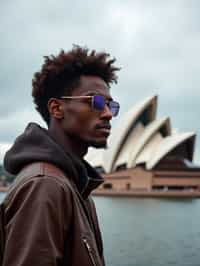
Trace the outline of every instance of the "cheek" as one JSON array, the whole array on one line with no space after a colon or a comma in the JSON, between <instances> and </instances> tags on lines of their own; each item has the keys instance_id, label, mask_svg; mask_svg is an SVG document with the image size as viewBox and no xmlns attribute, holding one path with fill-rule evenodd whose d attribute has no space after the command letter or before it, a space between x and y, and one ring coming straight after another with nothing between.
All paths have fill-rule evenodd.
<instances>
[{"instance_id":1,"label":"cheek","mask_svg":"<svg viewBox=\"0 0 200 266\"><path fill-rule=\"evenodd\" d=\"M67 110L65 117L65 129L72 132L82 132L83 134L90 131L94 129L95 127L96 115L94 118L94 113L90 112L92 111L85 110L82 108L76 108L74 111L74 108L71 108Z\"/></svg>"}]
</instances>

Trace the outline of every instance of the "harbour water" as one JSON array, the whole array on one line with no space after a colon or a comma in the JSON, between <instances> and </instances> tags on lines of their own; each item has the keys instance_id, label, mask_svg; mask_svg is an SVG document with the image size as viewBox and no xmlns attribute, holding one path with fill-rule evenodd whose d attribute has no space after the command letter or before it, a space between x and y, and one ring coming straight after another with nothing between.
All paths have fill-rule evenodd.
<instances>
[{"instance_id":1,"label":"harbour water","mask_svg":"<svg viewBox=\"0 0 200 266\"><path fill-rule=\"evenodd\" d=\"M99 217L100 224L103 235L106 263L107 266L169 266L173 265L178 266L200 266L200 200L196 199L174 199L128 198L94 197ZM4 195L0 192L0 201Z\"/></svg>"},{"instance_id":2,"label":"harbour water","mask_svg":"<svg viewBox=\"0 0 200 266\"><path fill-rule=\"evenodd\" d=\"M177 199L123 198L110 198L96 197L95 200L103 233L105 251L107 266L169 266L173 265L180 266L200 266L200 200L196 199Z\"/></svg>"}]
</instances>

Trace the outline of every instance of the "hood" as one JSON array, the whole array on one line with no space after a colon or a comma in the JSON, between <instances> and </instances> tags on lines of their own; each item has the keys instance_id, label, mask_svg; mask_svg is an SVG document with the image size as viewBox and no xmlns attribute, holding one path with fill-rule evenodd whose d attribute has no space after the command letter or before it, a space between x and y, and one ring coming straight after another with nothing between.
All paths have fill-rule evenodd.
<instances>
[{"instance_id":1,"label":"hood","mask_svg":"<svg viewBox=\"0 0 200 266\"><path fill-rule=\"evenodd\" d=\"M30 123L26 128L23 134L20 135L15 141L13 145L10 150L8 150L4 158L4 167L7 172L13 175L17 175L21 170L24 167L28 164L35 162L44 162L51 163L58 167L66 173L66 175L73 179L77 186L80 192L86 191L87 186L90 184L92 190L96 188L100 184L103 182L103 178L85 161L80 159L75 155L65 151L60 145L56 143L54 139L49 135L47 130L41 127L35 123Z\"/></svg>"}]
</instances>

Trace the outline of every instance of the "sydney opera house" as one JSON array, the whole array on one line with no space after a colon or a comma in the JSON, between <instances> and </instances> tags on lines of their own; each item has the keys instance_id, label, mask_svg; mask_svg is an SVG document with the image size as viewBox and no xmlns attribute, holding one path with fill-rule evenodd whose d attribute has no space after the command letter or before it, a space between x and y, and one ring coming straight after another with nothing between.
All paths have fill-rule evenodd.
<instances>
[{"instance_id":1,"label":"sydney opera house","mask_svg":"<svg viewBox=\"0 0 200 266\"><path fill-rule=\"evenodd\" d=\"M196 134L194 132L180 133L172 129L169 117L159 118L156 117L157 105L157 95L144 100L133 107L124 115L118 125L113 131L109 141L109 148L105 150L101 150L91 149L87 155L86 158L98 171L104 175L105 181L94 193L101 195L156 195L181 195L193 195L200 196L200 166L196 166L192 161L193 159L195 140Z\"/></svg>"}]
</instances>

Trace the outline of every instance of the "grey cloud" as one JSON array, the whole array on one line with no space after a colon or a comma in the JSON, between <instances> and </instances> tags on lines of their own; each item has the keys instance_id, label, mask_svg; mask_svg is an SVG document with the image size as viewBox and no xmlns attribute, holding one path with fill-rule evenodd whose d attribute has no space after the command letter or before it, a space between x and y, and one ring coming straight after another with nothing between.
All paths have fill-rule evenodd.
<instances>
[{"instance_id":1,"label":"grey cloud","mask_svg":"<svg viewBox=\"0 0 200 266\"><path fill-rule=\"evenodd\" d=\"M200 146L199 139L199 126L196 122L200 114L199 105L200 92L199 88L200 84L200 47L200 25L199 10L200 2L196 0L189 1L185 0L180 1L176 0L167 1L151 0L139 0L122 2L118 0L110 0L105 4L101 1L90 0L82 1L48 1L42 2L38 0L34 1L17 0L16 2L8 1L1 4L0 18L0 32L5 33L1 35L0 48L0 56L3 64L0 64L0 96L2 100L0 106L0 141L9 141L17 135L29 118L19 115L29 108L34 112L31 96L31 80L34 72L40 69L43 59L43 55L58 53L61 48L70 49L73 43L84 45L99 50L105 49L118 59L117 64L122 67L119 77L119 83L113 87L112 93L121 103L122 109L121 114L128 110L131 106L144 98L155 94L159 94L159 115L169 115L173 122L173 126L182 130L197 131L198 135L197 142L197 150ZM118 123L117 118L112 124ZM6 117L8 122L2 122Z\"/></svg>"},{"instance_id":2,"label":"grey cloud","mask_svg":"<svg viewBox=\"0 0 200 266\"><path fill-rule=\"evenodd\" d=\"M0 142L10 143L13 142L16 137L22 133L29 122L35 122L40 124L41 126L46 127L45 123L41 118L37 112L31 108L28 107L23 109L4 117L5 118L0 118Z\"/></svg>"}]
</instances>

